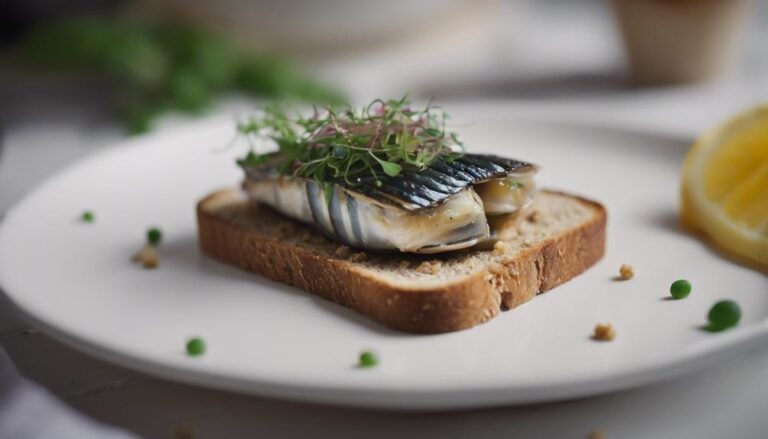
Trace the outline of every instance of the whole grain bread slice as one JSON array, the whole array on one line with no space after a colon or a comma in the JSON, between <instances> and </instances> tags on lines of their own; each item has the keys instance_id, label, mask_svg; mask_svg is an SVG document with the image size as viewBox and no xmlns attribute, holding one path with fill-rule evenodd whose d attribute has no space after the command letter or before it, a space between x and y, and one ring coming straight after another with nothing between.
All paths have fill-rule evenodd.
<instances>
[{"instance_id":1,"label":"whole grain bread slice","mask_svg":"<svg viewBox=\"0 0 768 439\"><path fill-rule=\"evenodd\" d=\"M537 195L531 208L526 214L498 226L499 239L487 248L439 255L375 254L356 250L328 239L309 227L280 215L267 207L249 202L239 190L225 190L211 194L197 204L197 216L200 249L209 256L278 281L301 288L336 303L353 309L390 328L413 333L439 333L469 328L493 318L502 310L511 309L569 280L594 264L603 256L606 236L606 210L598 203L563 193L543 191Z\"/></svg>"}]
</instances>

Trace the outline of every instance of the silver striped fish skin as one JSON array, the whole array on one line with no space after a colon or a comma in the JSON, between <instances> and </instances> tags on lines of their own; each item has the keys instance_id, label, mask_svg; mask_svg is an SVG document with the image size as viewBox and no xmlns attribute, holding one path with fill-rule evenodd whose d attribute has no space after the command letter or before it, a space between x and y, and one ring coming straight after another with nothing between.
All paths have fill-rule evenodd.
<instances>
[{"instance_id":1,"label":"silver striped fish skin","mask_svg":"<svg viewBox=\"0 0 768 439\"><path fill-rule=\"evenodd\" d=\"M251 199L261 202L290 217L313 225L324 234L340 242L366 250L423 253L437 253L471 247L490 236L487 216L514 212L523 208L529 203L534 191L533 176L537 169L536 165L495 156L466 154L455 161L439 160L422 170L408 170L395 177L378 175L379 185L373 177L357 179L352 185L341 182L333 184L329 198L321 184L311 179L279 175L273 167L246 168L246 177L243 186ZM524 190L518 188L519 181L525 181Z\"/></svg>"}]
</instances>

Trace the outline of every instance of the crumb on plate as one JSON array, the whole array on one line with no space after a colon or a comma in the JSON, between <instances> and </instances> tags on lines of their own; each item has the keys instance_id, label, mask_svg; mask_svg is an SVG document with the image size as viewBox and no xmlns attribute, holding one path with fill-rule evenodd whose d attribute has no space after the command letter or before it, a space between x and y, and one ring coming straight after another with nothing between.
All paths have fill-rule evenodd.
<instances>
[{"instance_id":1,"label":"crumb on plate","mask_svg":"<svg viewBox=\"0 0 768 439\"><path fill-rule=\"evenodd\" d=\"M594 329L593 338L594 340L603 341L612 341L616 337L616 333L614 327L609 323L604 324L597 324Z\"/></svg>"},{"instance_id":2,"label":"crumb on plate","mask_svg":"<svg viewBox=\"0 0 768 439\"><path fill-rule=\"evenodd\" d=\"M635 273L634 274L634 269L632 265L624 264L620 267L619 271L620 277L623 280L628 280L633 278Z\"/></svg>"},{"instance_id":3,"label":"crumb on plate","mask_svg":"<svg viewBox=\"0 0 768 439\"><path fill-rule=\"evenodd\" d=\"M134 256L133 260L141 264L144 268L151 269L157 268L159 264L159 254L156 246L147 244L137 253Z\"/></svg>"}]
</instances>

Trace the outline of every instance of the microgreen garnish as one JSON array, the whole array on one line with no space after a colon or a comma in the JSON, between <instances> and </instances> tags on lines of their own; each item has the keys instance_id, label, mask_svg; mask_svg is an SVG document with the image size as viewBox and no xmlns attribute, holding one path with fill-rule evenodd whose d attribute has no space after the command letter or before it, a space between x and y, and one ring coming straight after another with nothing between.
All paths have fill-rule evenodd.
<instances>
[{"instance_id":1,"label":"microgreen garnish","mask_svg":"<svg viewBox=\"0 0 768 439\"><path fill-rule=\"evenodd\" d=\"M439 157L449 161L457 159L463 152L463 145L455 132L445 130L448 116L440 107L429 104L420 109L413 109L407 96L397 100L376 100L361 109L347 108L339 111L329 107L318 109L309 117L290 113L276 106L267 107L261 116L250 118L237 126L238 132L252 142L257 139L268 139L277 146L277 152L260 154L252 148L245 157L236 162L243 167L257 167L268 162L270 166L275 166L279 174L313 179L323 183L343 181L349 185L355 185L363 178L374 178L379 185L382 177L399 175L405 170L422 170Z\"/></svg>"}]
</instances>

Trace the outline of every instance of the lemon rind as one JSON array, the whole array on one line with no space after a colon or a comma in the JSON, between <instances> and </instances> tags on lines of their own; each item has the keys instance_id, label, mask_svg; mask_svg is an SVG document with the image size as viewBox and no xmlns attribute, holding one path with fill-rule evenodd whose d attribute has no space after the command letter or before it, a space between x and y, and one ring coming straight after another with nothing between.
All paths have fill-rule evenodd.
<instances>
[{"instance_id":1,"label":"lemon rind","mask_svg":"<svg viewBox=\"0 0 768 439\"><path fill-rule=\"evenodd\" d=\"M716 244L764 266L768 266L768 222L753 230L729 218L723 208L707 198L703 190L696 190L690 183L694 178L693 173L703 168L716 146L725 142L744 124L755 123L755 120L768 120L768 105L764 105L733 117L724 124L709 131L699 138L690 149L683 166L683 175L681 216L684 223L705 233Z\"/></svg>"}]
</instances>

